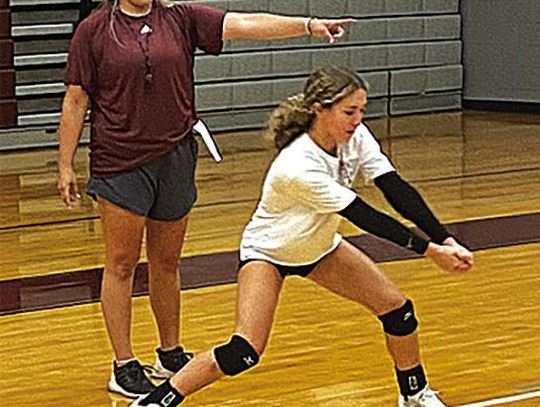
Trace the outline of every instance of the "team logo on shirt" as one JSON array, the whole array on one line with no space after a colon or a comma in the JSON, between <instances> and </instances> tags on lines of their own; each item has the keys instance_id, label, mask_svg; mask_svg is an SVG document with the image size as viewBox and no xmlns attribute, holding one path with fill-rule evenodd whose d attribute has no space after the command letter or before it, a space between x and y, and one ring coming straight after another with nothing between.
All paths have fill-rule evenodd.
<instances>
[{"instance_id":1,"label":"team logo on shirt","mask_svg":"<svg viewBox=\"0 0 540 407\"><path fill-rule=\"evenodd\" d=\"M339 161L338 174L338 180L341 184L345 186L349 186L352 184L353 180L353 168L351 164L346 161L342 158L341 157Z\"/></svg>"},{"instance_id":2,"label":"team logo on shirt","mask_svg":"<svg viewBox=\"0 0 540 407\"><path fill-rule=\"evenodd\" d=\"M342 185L348 187L352 185L354 179L355 171L355 166L353 157L349 149L348 145L338 144L337 149L337 155L339 159L338 172L338 182Z\"/></svg>"}]
</instances>

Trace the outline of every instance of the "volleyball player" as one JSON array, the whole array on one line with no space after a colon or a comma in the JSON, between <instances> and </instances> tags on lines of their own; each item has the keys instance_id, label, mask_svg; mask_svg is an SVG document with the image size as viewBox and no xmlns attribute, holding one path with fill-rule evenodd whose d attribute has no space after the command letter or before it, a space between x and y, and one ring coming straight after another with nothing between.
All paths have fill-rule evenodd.
<instances>
[{"instance_id":1,"label":"volleyball player","mask_svg":"<svg viewBox=\"0 0 540 407\"><path fill-rule=\"evenodd\" d=\"M147 396L139 399L131 406L172 407L179 405L187 396L227 375L234 376L257 365L267 345L278 300L284 279L290 275L302 276L339 295L365 306L382 324L388 351L394 363L399 391L397 407L445 407L443 403L429 385L421 362L417 332L418 324L412 301L382 272L366 254L342 238L337 232L341 219L345 218L366 231L426 256L448 273L468 272L474 264L473 254L454 239L437 219L415 188L400 177L362 120L368 94L368 85L357 74L344 68L328 67L315 70L308 79L303 93L290 98L274 111L269 124L279 151L267 174L259 203L242 236L238 279L236 327L229 341L195 357L179 372ZM358 172L377 186L396 210L419 227L430 237L428 241L394 219L374 209L350 188Z\"/></svg>"}]
</instances>

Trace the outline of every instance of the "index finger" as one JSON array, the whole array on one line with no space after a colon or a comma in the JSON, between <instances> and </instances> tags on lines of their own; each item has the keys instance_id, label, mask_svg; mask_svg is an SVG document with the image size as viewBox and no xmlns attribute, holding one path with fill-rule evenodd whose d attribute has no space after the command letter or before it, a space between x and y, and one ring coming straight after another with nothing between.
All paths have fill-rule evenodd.
<instances>
[{"instance_id":1,"label":"index finger","mask_svg":"<svg viewBox=\"0 0 540 407\"><path fill-rule=\"evenodd\" d=\"M341 25L344 24L349 24L357 22L358 20L351 18L346 18L348 19L343 19L333 20L333 22Z\"/></svg>"},{"instance_id":2,"label":"index finger","mask_svg":"<svg viewBox=\"0 0 540 407\"><path fill-rule=\"evenodd\" d=\"M346 19L315 19L321 23L329 29L333 29L337 27L342 27L340 26L351 24L357 21L356 19L348 18Z\"/></svg>"}]
</instances>

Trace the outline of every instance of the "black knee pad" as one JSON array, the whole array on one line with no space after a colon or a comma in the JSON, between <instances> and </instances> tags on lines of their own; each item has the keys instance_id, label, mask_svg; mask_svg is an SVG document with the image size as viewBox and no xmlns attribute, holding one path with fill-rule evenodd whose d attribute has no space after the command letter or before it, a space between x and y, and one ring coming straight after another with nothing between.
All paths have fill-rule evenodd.
<instances>
[{"instance_id":1,"label":"black knee pad","mask_svg":"<svg viewBox=\"0 0 540 407\"><path fill-rule=\"evenodd\" d=\"M380 316L377 318L382 322L384 330L387 334L395 336L406 336L414 333L418 326L418 322L415 316L412 301L408 299L403 306L386 314Z\"/></svg>"},{"instance_id":2,"label":"black knee pad","mask_svg":"<svg viewBox=\"0 0 540 407\"><path fill-rule=\"evenodd\" d=\"M228 343L215 348L214 353L215 358L219 367L225 375L234 376L256 365L259 361L259 356L253 347L249 343L247 340L238 335L234 335Z\"/></svg>"}]
</instances>

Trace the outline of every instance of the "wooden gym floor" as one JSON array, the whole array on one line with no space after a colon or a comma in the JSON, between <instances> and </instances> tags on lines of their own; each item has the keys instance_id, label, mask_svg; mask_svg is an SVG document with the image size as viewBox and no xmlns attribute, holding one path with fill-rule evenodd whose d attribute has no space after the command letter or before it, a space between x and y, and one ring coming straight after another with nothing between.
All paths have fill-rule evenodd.
<instances>
[{"instance_id":1,"label":"wooden gym floor","mask_svg":"<svg viewBox=\"0 0 540 407\"><path fill-rule=\"evenodd\" d=\"M412 257L405 251L365 235L346 223L342 231L378 261L381 267L415 302L421 323L420 338L429 380L450 406L485 407L495 405L530 407L540 405L540 318L540 276L537 265L540 255L540 115L467 111L375 120L368 123L403 176L418 187L443 222L476 253L476 268L470 275L455 277L439 271L426 259ZM0 154L0 406L126 407L129 402L106 391L112 356L97 301L103 261L100 224L93 203L86 196L78 209L64 209L55 192L55 150L31 151ZM237 378L225 380L189 398L184 406L256 406L379 407L394 406L397 392L391 362L386 353L379 323L360 307L328 293L308 281L290 277L286 283L268 350L258 368ZM197 177L200 195L192 216L182 262L182 299L182 334L184 347L197 353L227 339L233 326L235 257L241 231L255 205L264 172L273 154L257 132L217 136L226 160L215 165L202 146ZM145 258L143 254L137 276L133 332L135 352L144 363L153 363L156 333L145 292ZM358 192L374 205L394 215L379 193L358 179ZM81 147L76 161L82 186L87 176L87 150Z\"/></svg>"}]
</instances>

